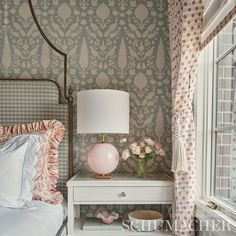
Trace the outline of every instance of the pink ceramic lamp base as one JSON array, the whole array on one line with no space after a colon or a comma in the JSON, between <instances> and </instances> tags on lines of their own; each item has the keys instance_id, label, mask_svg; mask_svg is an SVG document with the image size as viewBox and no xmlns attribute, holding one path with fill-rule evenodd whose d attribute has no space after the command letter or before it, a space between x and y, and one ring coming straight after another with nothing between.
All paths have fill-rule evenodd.
<instances>
[{"instance_id":1,"label":"pink ceramic lamp base","mask_svg":"<svg viewBox=\"0 0 236 236\"><path fill-rule=\"evenodd\" d=\"M96 178L109 179L111 178L110 173L114 171L116 168L119 162L119 155L117 150L112 144L108 143L97 143L99 144L94 144L90 149L87 158L88 165L92 171L96 173L97 174Z\"/></svg>"}]
</instances>

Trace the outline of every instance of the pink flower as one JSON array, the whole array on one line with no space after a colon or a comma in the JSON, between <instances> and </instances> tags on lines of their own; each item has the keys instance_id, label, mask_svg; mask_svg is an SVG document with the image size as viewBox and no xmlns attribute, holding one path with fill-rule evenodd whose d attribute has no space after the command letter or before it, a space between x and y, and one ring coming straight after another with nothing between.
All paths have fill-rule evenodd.
<instances>
[{"instance_id":1,"label":"pink flower","mask_svg":"<svg viewBox=\"0 0 236 236\"><path fill-rule=\"evenodd\" d=\"M139 158L145 158L145 153L141 153L139 156Z\"/></svg>"},{"instance_id":2,"label":"pink flower","mask_svg":"<svg viewBox=\"0 0 236 236\"><path fill-rule=\"evenodd\" d=\"M152 151L152 149L148 146L145 147L145 152L146 154L150 154Z\"/></svg>"},{"instance_id":3,"label":"pink flower","mask_svg":"<svg viewBox=\"0 0 236 236\"><path fill-rule=\"evenodd\" d=\"M129 145L129 146L131 150L131 151L135 149L137 147L137 143L135 142Z\"/></svg>"},{"instance_id":4,"label":"pink flower","mask_svg":"<svg viewBox=\"0 0 236 236\"><path fill-rule=\"evenodd\" d=\"M166 155L164 150L161 148L159 151L159 155L164 156Z\"/></svg>"},{"instance_id":5,"label":"pink flower","mask_svg":"<svg viewBox=\"0 0 236 236\"><path fill-rule=\"evenodd\" d=\"M122 153L122 157L121 158L126 161L130 156L130 151L129 153L128 149L124 150Z\"/></svg>"},{"instance_id":6,"label":"pink flower","mask_svg":"<svg viewBox=\"0 0 236 236\"><path fill-rule=\"evenodd\" d=\"M140 144L141 147L145 147L146 145L144 141L141 141Z\"/></svg>"},{"instance_id":7,"label":"pink flower","mask_svg":"<svg viewBox=\"0 0 236 236\"><path fill-rule=\"evenodd\" d=\"M130 147L132 154L139 155L140 155L141 151L141 147L137 145L136 141L134 144L133 142L130 146Z\"/></svg>"},{"instance_id":8,"label":"pink flower","mask_svg":"<svg viewBox=\"0 0 236 236\"><path fill-rule=\"evenodd\" d=\"M155 143L152 139L148 138L145 138L144 140L148 145L153 146L155 145Z\"/></svg>"},{"instance_id":9,"label":"pink flower","mask_svg":"<svg viewBox=\"0 0 236 236\"><path fill-rule=\"evenodd\" d=\"M137 146L136 149L135 149L133 154L138 155L140 155L141 151L141 147L139 146Z\"/></svg>"}]
</instances>

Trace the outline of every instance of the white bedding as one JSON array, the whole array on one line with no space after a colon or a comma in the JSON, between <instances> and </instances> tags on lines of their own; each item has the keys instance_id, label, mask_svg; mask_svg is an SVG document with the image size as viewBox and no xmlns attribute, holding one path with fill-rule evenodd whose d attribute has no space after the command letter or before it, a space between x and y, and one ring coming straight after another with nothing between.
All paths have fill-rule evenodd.
<instances>
[{"instance_id":1,"label":"white bedding","mask_svg":"<svg viewBox=\"0 0 236 236\"><path fill-rule=\"evenodd\" d=\"M22 209L15 209L0 207L0 236L55 236L58 231L63 223L64 215L63 205L55 205L49 204L39 201L32 201L29 207Z\"/></svg>"}]
</instances>

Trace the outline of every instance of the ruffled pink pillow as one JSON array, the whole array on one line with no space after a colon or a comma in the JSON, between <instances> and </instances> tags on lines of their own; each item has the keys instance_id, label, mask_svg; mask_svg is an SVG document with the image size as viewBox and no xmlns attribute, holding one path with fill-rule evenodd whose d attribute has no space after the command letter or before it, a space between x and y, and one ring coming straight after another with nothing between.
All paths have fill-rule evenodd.
<instances>
[{"instance_id":1,"label":"ruffled pink pillow","mask_svg":"<svg viewBox=\"0 0 236 236\"><path fill-rule=\"evenodd\" d=\"M62 123L56 120L45 120L28 124L13 125L4 127L0 125L0 142L4 142L18 135L30 133L35 133L39 134L42 138L43 142L41 143L41 147L38 153L38 160L36 166L35 189L34 187L33 199L39 200L53 204L58 204L63 201L63 197L61 192L57 191L56 188L58 177L58 147L64 135L64 131L65 129Z\"/></svg>"}]
</instances>

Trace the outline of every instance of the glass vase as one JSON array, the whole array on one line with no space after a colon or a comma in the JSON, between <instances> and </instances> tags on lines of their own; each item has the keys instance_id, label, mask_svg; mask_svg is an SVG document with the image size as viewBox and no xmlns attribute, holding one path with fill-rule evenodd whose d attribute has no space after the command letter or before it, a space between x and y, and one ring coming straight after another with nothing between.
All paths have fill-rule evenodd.
<instances>
[{"instance_id":1,"label":"glass vase","mask_svg":"<svg viewBox=\"0 0 236 236\"><path fill-rule=\"evenodd\" d=\"M136 159L137 163L136 168L136 172L138 177L145 177L146 173L147 160L145 159L140 159L138 158Z\"/></svg>"}]
</instances>

